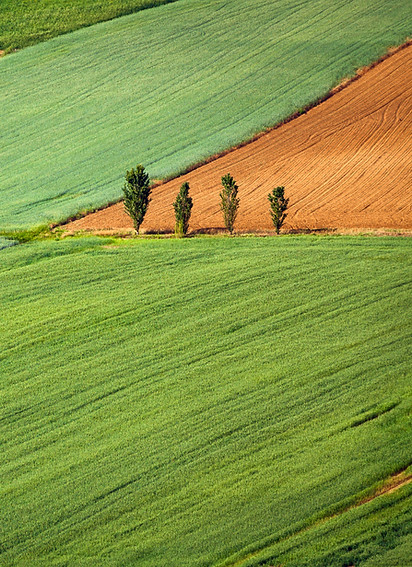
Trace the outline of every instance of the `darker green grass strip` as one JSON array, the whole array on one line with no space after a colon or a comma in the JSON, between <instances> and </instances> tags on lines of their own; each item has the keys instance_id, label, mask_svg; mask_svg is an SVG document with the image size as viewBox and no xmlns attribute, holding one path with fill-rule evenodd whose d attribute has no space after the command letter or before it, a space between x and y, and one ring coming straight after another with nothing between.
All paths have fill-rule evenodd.
<instances>
[{"instance_id":1,"label":"darker green grass strip","mask_svg":"<svg viewBox=\"0 0 412 567\"><path fill-rule=\"evenodd\" d=\"M0 7L0 49L6 53L39 43L60 35L101 22L109 20L145 9L154 7L177 0L111 0L104 2L100 0L72 0L68 2L60 0L37 0L33 2L15 2L15 0L2 0Z\"/></svg>"}]
</instances>

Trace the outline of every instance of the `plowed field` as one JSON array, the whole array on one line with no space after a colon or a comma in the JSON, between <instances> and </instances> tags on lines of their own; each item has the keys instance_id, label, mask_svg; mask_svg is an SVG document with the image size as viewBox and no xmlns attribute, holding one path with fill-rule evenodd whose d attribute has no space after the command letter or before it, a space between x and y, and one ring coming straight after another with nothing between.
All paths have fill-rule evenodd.
<instances>
[{"instance_id":1,"label":"plowed field","mask_svg":"<svg viewBox=\"0 0 412 567\"><path fill-rule=\"evenodd\" d=\"M230 171L239 185L240 208L236 226L237 231L266 231L272 228L268 208L267 194L277 185L284 185L290 201L285 229L382 228L412 229L412 45L393 55L366 73L354 82L302 116L268 133L251 143L235 150L185 175L155 188L147 215L142 227L142 231L171 231L174 224L173 202L180 186L185 181L189 181L194 204L191 222L191 230L212 230L222 228L222 218L219 206L220 177ZM127 229L133 226L124 211L122 202L68 224L69 230L94 230Z\"/></svg>"}]
</instances>

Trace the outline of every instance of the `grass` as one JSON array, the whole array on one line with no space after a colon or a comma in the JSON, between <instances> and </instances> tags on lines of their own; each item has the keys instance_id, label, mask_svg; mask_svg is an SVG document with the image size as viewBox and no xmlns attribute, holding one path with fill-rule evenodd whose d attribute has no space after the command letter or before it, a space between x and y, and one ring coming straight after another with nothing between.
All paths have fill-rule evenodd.
<instances>
[{"instance_id":1,"label":"grass","mask_svg":"<svg viewBox=\"0 0 412 567\"><path fill-rule=\"evenodd\" d=\"M362 565L374 558L406 556L410 534L410 485L320 524L321 519L347 508L379 486L386 478L410 465L411 407L411 246L408 238L285 236L280 238L106 239L96 237L39 241L0 250L0 295L2 315L0 366L2 396L0 490L2 521L1 565L9 566L75 565L206 566L265 563L290 565L304 557L309 565Z\"/></svg>"},{"instance_id":2,"label":"grass","mask_svg":"<svg viewBox=\"0 0 412 567\"><path fill-rule=\"evenodd\" d=\"M10 246L14 245L15 242L11 239L0 236L0 250L1 250Z\"/></svg>"},{"instance_id":3,"label":"grass","mask_svg":"<svg viewBox=\"0 0 412 567\"><path fill-rule=\"evenodd\" d=\"M175 0L110 0L103 2L99 0L71 0L67 2L63 0L37 0L33 2L16 2L16 0L2 0L0 7L0 49L6 53L32 45L95 23L109 20L138 11L160 5Z\"/></svg>"},{"instance_id":4,"label":"grass","mask_svg":"<svg viewBox=\"0 0 412 567\"><path fill-rule=\"evenodd\" d=\"M402 43L410 30L411 15L406 2L375 0L373 10L362 0L345 1L313 0L274 2L270 0L180 0L174 3L82 29L0 59L0 119L2 126L2 166L0 172L0 230L20 229L60 220L121 198L125 171L139 163L145 165L153 178L164 178L229 147L276 123L326 93L344 77L377 58L391 45Z\"/></svg>"},{"instance_id":5,"label":"grass","mask_svg":"<svg viewBox=\"0 0 412 567\"><path fill-rule=\"evenodd\" d=\"M412 532L410 528L412 517L411 499L412 490L410 486L395 493L377 499L358 508L354 508L340 515L317 524L312 528L285 537L247 560L239 562L239 567L255 567L259 565L272 565L275 560L289 567L343 567L351 565L362 565L366 567L395 566L404 567L410 563L412 544Z\"/></svg>"},{"instance_id":6,"label":"grass","mask_svg":"<svg viewBox=\"0 0 412 567\"><path fill-rule=\"evenodd\" d=\"M21 243L26 243L30 242L34 240L42 240L48 238L55 238L60 236L59 232L56 228L54 234L48 224L44 225L39 225L39 226L27 229L6 231L0 231L0 239L6 241L15 241Z\"/></svg>"}]
</instances>

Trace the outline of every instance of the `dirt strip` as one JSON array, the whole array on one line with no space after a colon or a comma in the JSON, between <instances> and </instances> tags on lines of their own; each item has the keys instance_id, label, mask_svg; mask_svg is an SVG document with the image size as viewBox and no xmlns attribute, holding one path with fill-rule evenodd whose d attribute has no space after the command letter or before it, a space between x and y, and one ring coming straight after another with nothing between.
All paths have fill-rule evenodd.
<instances>
[{"instance_id":1,"label":"dirt strip","mask_svg":"<svg viewBox=\"0 0 412 567\"><path fill-rule=\"evenodd\" d=\"M354 508L357 508L383 495L391 493L412 482L412 474L408 474L404 471L401 472L388 478L381 488L376 491L375 493L355 504L350 506L331 516L325 517L311 525L299 530L295 533L281 539L277 543L288 540L323 524L330 520L335 518L345 513ZM231 564L231 567L240 567L249 559L258 555L264 549L260 549ZM279 565L275 567L283 567Z\"/></svg>"},{"instance_id":2,"label":"dirt strip","mask_svg":"<svg viewBox=\"0 0 412 567\"><path fill-rule=\"evenodd\" d=\"M220 177L230 171L239 186L240 207L235 227L238 232L272 231L267 194L278 185L285 185L285 195L290 198L288 217L285 224L286 229L312 230L331 229L412 229L412 45L395 53L363 74L358 79L303 115L263 135L254 141L154 189L150 206L142 227L142 232L168 232L173 230L174 220L173 202L182 183L188 180L194 204L190 226L192 231L215 231L223 228L222 217L219 205ZM132 223L124 211L122 202L65 225L69 231L87 230L94 231L126 231L131 229Z\"/></svg>"}]
</instances>

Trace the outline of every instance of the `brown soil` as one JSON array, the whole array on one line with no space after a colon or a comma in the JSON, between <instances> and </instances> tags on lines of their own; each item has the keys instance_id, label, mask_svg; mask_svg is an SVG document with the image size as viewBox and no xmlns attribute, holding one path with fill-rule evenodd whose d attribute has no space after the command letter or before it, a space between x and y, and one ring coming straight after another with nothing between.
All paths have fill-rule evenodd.
<instances>
[{"instance_id":1,"label":"brown soil","mask_svg":"<svg viewBox=\"0 0 412 567\"><path fill-rule=\"evenodd\" d=\"M359 505L361 505L374 499L382 495L391 493L404 486L412 482L412 475L405 475L404 470L398 474L391 477L390 478L381 489L380 489L373 495L368 498L364 499Z\"/></svg>"},{"instance_id":2,"label":"brown soil","mask_svg":"<svg viewBox=\"0 0 412 567\"><path fill-rule=\"evenodd\" d=\"M173 230L174 220L173 202L181 184L185 181L189 181L194 204L190 226L192 231L215 232L222 228L222 217L219 207L220 177L230 171L239 186L240 207L235 227L238 232L263 232L273 230L269 213L268 194L276 185L284 185L286 196L290 198L288 218L285 223L285 230L357 229L412 229L412 45L396 52L342 89L335 89L335 94L303 115L261 136L253 142L238 148L178 178L160 185L153 189L151 204L142 227L142 232L169 232ZM66 228L71 231L86 230L99 231L104 230L131 231L132 223L124 211L122 202L68 224Z\"/></svg>"}]
</instances>

